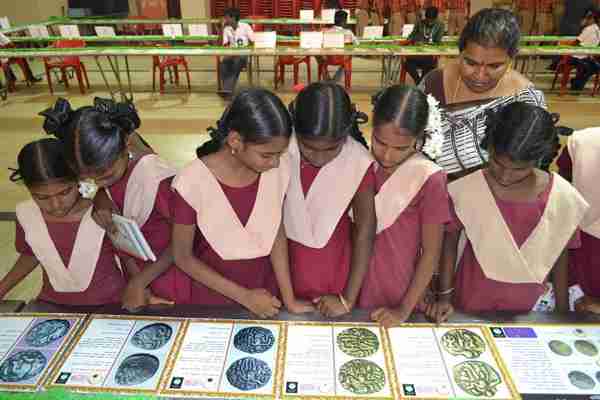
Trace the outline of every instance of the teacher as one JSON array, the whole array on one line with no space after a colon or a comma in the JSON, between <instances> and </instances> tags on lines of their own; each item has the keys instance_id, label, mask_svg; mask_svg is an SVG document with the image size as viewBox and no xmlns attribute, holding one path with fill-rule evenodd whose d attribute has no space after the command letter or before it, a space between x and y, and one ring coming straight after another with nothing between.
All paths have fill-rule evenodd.
<instances>
[{"instance_id":1,"label":"teacher","mask_svg":"<svg viewBox=\"0 0 600 400\"><path fill-rule=\"evenodd\" d=\"M462 32L459 41L459 58L449 62L443 68L434 70L423 79L420 86L427 94L431 94L439 101L442 108L442 125L445 136L442 155L436 160L449 174L449 179L456 179L482 167L488 161L488 153L479 145L485 131L486 112L497 110L515 101L530 103L545 108L544 93L536 89L530 81L511 67L517 54L520 37L519 25L514 14L507 10L487 8L480 11L471 18Z\"/></svg>"}]
</instances>

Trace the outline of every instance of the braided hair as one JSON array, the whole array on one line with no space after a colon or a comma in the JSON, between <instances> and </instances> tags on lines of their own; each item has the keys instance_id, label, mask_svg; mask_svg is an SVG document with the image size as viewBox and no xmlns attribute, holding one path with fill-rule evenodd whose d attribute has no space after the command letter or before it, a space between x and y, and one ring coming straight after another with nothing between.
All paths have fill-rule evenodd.
<instances>
[{"instance_id":1,"label":"braided hair","mask_svg":"<svg viewBox=\"0 0 600 400\"><path fill-rule=\"evenodd\" d=\"M267 90L259 88L249 88L241 91L224 111L221 117L217 122L215 127L209 127L207 131L211 139L196 149L196 153L198 158L217 152L221 149L231 131L236 131L246 143L265 143L277 136L290 137L292 132L292 120L283 102L274 94Z\"/></svg>"},{"instance_id":2,"label":"braided hair","mask_svg":"<svg viewBox=\"0 0 600 400\"><path fill-rule=\"evenodd\" d=\"M555 125L559 122L559 114L551 113L540 107L522 102L514 102L495 112L489 111L486 116L486 134L481 144L482 148L489 150L493 148L495 154L508 156L511 160L519 162L536 162L539 168L547 171L554 160L558 155L560 148L560 136L567 136L572 133L572 129Z\"/></svg>"},{"instance_id":3,"label":"braided hair","mask_svg":"<svg viewBox=\"0 0 600 400\"><path fill-rule=\"evenodd\" d=\"M336 140L350 136L368 148L367 142L358 126L368 121L368 116L357 109L356 105L352 103L350 97L343 87L334 82L324 81L311 84L304 88L290 105L289 108L293 118L295 131L298 136L310 139L331 139Z\"/></svg>"},{"instance_id":4,"label":"braided hair","mask_svg":"<svg viewBox=\"0 0 600 400\"><path fill-rule=\"evenodd\" d=\"M66 99L59 98L52 107L39 113L45 118L43 127L46 133L53 135L62 142L66 160L74 169L78 173L85 169L101 170L110 166L126 151L129 135L139 128L141 123L137 110L131 102L115 102L109 99L95 98L93 106L87 106L74 110Z\"/></svg>"}]
</instances>

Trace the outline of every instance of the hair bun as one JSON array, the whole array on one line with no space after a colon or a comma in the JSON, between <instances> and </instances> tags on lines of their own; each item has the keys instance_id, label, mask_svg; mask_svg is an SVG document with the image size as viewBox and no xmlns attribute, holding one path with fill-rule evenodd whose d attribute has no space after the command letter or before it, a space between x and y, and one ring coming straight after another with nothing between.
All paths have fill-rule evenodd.
<instances>
[{"instance_id":1,"label":"hair bun","mask_svg":"<svg viewBox=\"0 0 600 400\"><path fill-rule=\"evenodd\" d=\"M73 112L70 104L65 98L58 98L53 107L51 107L37 114L46 118L42 127L46 133L60 137L62 129L69 121Z\"/></svg>"},{"instance_id":2,"label":"hair bun","mask_svg":"<svg viewBox=\"0 0 600 400\"><path fill-rule=\"evenodd\" d=\"M23 180L21 173L22 172L18 169L12 168L8 168L9 171L11 171L9 178L11 182L17 182Z\"/></svg>"},{"instance_id":3,"label":"hair bun","mask_svg":"<svg viewBox=\"0 0 600 400\"><path fill-rule=\"evenodd\" d=\"M386 92L387 90L387 88L386 88L378 91L378 92L371 96L371 104L372 106L376 106Z\"/></svg>"},{"instance_id":4,"label":"hair bun","mask_svg":"<svg viewBox=\"0 0 600 400\"><path fill-rule=\"evenodd\" d=\"M123 102L115 102L114 100L95 97L94 100L94 108L98 111L107 114L110 120L116 123L117 125L128 133L133 132L141 126L141 121L134 105L131 101Z\"/></svg>"},{"instance_id":5,"label":"hair bun","mask_svg":"<svg viewBox=\"0 0 600 400\"><path fill-rule=\"evenodd\" d=\"M555 127L557 135L562 136L571 136L574 131L573 129L568 127L562 126L557 126Z\"/></svg>"}]
</instances>

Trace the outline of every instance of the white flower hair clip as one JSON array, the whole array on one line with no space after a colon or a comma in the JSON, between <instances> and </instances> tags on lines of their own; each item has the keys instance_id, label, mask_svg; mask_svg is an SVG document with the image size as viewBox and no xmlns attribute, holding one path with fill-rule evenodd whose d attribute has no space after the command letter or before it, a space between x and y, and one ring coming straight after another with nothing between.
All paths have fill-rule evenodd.
<instances>
[{"instance_id":1,"label":"white flower hair clip","mask_svg":"<svg viewBox=\"0 0 600 400\"><path fill-rule=\"evenodd\" d=\"M444 136L442 128L442 117L439 106L439 102L431 94L427 94L427 101L429 108L429 115L427 125L425 129L427 136L425 142L421 151L427 155L432 159L435 160L441 156L443 151Z\"/></svg>"},{"instance_id":2,"label":"white flower hair clip","mask_svg":"<svg viewBox=\"0 0 600 400\"><path fill-rule=\"evenodd\" d=\"M87 180L79 181L79 191L83 198L88 199L93 199L95 196L98 190L98 186L94 180L92 179L85 179Z\"/></svg>"}]
</instances>

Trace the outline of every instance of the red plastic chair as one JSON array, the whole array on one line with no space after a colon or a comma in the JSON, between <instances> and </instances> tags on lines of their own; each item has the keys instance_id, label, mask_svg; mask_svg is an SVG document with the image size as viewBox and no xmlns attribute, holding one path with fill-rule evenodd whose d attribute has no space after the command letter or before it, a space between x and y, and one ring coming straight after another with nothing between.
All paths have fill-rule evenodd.
<instances>
[{"instance_id":1,"label":"red plastic chair","mask_svg":"<svg viewBox=\"0 0 600 400\"><path fill-rule=\"evenodd\" d=\"M275 89L279 88L278 87L279 83L284 84L285 66L292 65L293 69L293 73L294 85L297 85L299 82L299 68L300 64L305 64L307 71L307 79L309 84L311 81L311 57L309 56L302 57L288 56L278 56L277 59L274 71L275 76L274 81Z\"/></svg>"},{"instance_id":2,"label":"red plastic chair","mask_svg":"<svg viewBox=\"0 0 600 400\"><path fill-rule=\"evenodd\" d=\"M352 57L344 56L326 56L319 63L318 70L319 74L318 75L320 80L324 80L327 76L327 70L329 66L343 66L345 71L345 88L350 90L351 86L352 64Z\"/></svg>"},{"instance_id":3,"label":"red plastic chair","mask_svg":"<svg viewBox=\"0 0 600 400\"><path fill-rule=\"evenodd\" d=\"M191 91L191 83L188 63L184 56L167 56L163 57L159 56L153 56L153 93L156 89L156 71L159 70L160 77L160 94L164 94L165 81L165 72L171 69L175 77L175 84L179 86L179 69L180 65L185 71L187 80L188 91ZM156 47L170 47L164 44ZM169 82L173 83L172 80Z\"/></svg>"},{"instance_id":4,"label":"red plastic chair","mask_svg":"<svg viewBox=\"0 0 600 400\"><path fill-rule=\"evenodd\" d=\"M77 77L81 94L85 94L84 79L88 89L90 88L89 80L85 66L78 56L69 56L56 59L44 57L44 65L50 93L53 94L53 88L51 70L56 69L60 69L63 81L67 90L69 87L67 69L73 69ZM85 47L85 41L78 39L65 39L55 42L54 48L78 48Z\"/></svg>"}]
</instances>

